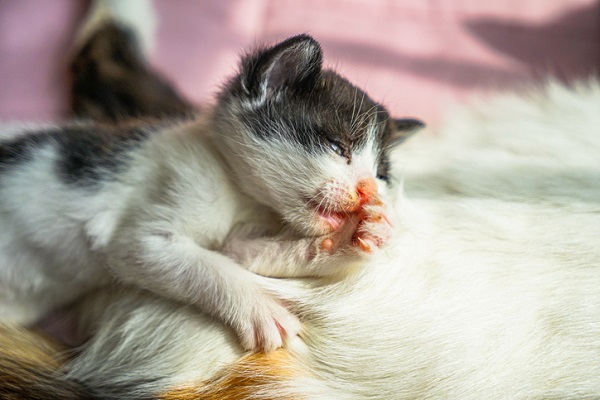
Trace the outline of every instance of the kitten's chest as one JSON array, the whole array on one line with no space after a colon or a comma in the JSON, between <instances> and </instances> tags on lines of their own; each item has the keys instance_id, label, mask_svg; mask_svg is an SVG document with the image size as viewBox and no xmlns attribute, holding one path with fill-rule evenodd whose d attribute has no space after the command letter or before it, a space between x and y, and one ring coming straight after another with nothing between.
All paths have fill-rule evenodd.
<instances>
[{"instance_id":1,"label":"kitten's chest","mask_svg":"<svg viewBox=\"0 0 600 400\"><path fill-rule=\"evenodd\" d=\"M243 194L225 178L214 185L201 186L197 189L210 187L209 193L197 193L197 197L189 193L183 200L186 204L180 208L174 221L178 225L176 230L186 232L195 239L197 243L203 247L216 250L220 248L228 235L237 224L254 224L258 221L264 220L270 217L257 202Z\"/></svg>"},{"instance_id":2,"label":"kitten's chest","mask_svg":"<svg viewBox=\"0 0 600 400\"><path fill-rule=\"evenodd\" d=\"M177 146L170 157L159 168L160 172L155 176L163 176L156 181L158 196L149 195L153 205L150 211L151 215L143 215L139 218L143 221L154 221L158 224L166 224L164 229L159 228L152 230L180 233L193 238L198 245L207 248L218 249L235 224L249 219L257 213L258 203L243 193L233 179L223 161L210 145L195 141L184 146Z\"/></svg>"},{"instance_id":3,"label":"kitten's chest","mask_svg":"<svg viewBox=\"0 0 600 400\"><path fill-rule=\"evenodd\" d=\"M244 205L251 206L250 204L245 204L239 194L221 187L216 196L209 201L210 207L205 208L201 206L188 208L190 209L189 221L194 225L189 227L196 241L206 247L215 249L220 247L222 242L235 224L239 221L244 219Z\"/></svg>"}]
</instances>

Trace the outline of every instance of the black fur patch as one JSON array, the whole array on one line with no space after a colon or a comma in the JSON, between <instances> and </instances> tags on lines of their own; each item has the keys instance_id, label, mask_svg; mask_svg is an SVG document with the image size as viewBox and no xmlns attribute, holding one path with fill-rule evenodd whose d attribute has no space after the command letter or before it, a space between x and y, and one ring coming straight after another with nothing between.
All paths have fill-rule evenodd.
<instances>
[{"instance_id":1,"label":"black fur patch","mask_svg":"<svg viewBox=\"0 0 600 400\"><path fill-rule=\"evenodd\" d=\"M26 134L10 140L0 141L0 173L10 167L26 161L32 158L36 148L48 143L51 141L51 136L40 132L40 134Z\"/></svg>"},{"instance_id":2,"label":"black fur patch","mask_svg":"<svg viewBox=\"0 0 600 400\"><path fill-rule=\"evenodd\" d=\"M246 93L252 97L273 96L283 89L293 87L311 86L322 67L322 51L318 42L308 35L299 35L290 38L269 48L260 49L249 54L242 59L241 77L241 83Z\"/></svg>"},{"instance_id":3,"label":"black fur patch","mask_svg":"<svg viewBox=\"0 0 600 400\"><path fill-rule=\"evenodd\" d=\"M307 151L321 153L331 149L330 143L334 143L344 150L344 154L351 155L352 151L365 143L369 123L375 120L380 107L362 91L334 72L321 69L321 49L317 42L305 34L287 40L271 48L256 51L244 58L240 75L232 80L221 94L220 99L222 103L237 104L241 103L255 104L255 107L239 107L244 110L236 117L241 119L257 137L266 140L285 140L301 144Z\"/></svg>"},{"instance_id":4,"label":"black fur patch","mask_svg":"<svg viewBox=\"0 0 600 400\"><path fill-rule=\"evenodd\" d=\"M374 135L375 151L379 164L379 175L381 179L388 180L389 167L388 152L395 137L396 128L386 109L374 101L364 92L333 71L322 68L322 51L318 43L308 35L300 35L284 41L270 48L260 49L247 55L242 61L242 68L239 75L231 80L218 98L224 106L217 109L221 121L233 118L241 121L246 129L258 138L267 141L279 140L297 144L311 154L334 152L351 163L353 153L365 146L370 135Z\"/></svg>"},{"instance_id":5,"label":"black fur patch","mask_svg":"<svg viewBox=\"0 0 600 400\"><path fill-rule=\"evenodd\" d=\"M130 151L141 144L148 135L148 131L142 127L133 127L120 132L112 128L83 130L70 128L60 135L61 139L60 148L61 159L58 166L59 173L67 184L89 185L110 177L121 170L130 158Z\"/></svg>"},{"instance_id":6,"label":"black fur patch","mask_svg":"<svg viewBox=\"0 0 600 400\"><path fill-rule=\"evenodd\" d=\"M29 132L15 139L0 143L0 171L13 167L33 159L38 151L45 146L53 146L57 149L58 157L55 166L55 172L64 183L86 187L94 186L104 180L109 180L126 166L130 158L130 151L139 146L155 129L148 125L131 125L127 126L95 125L72 125L62 128L54 128L49 130Z\"/></svg>"}]
</instances>

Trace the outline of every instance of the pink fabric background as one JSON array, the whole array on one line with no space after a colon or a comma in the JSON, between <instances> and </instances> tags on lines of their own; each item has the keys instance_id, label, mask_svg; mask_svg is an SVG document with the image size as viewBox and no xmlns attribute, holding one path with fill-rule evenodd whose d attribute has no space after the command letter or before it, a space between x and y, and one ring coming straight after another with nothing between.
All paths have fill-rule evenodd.
<instances>
[{"instance_id":1,"label":"pink fabric background","mask_svg":"<svg viewBox=\"0 0 600 400\"><path fill-rule=\"evenodd\" d=\"M434 122L450 105L476 95L522 86L552 76L567 80L594 75L600 66L600 3L594 0L343 0L155 0L160 20L156 49L151 62L176 84L188 96L196 102L210 101L220 82L234 71L238 54L254 44L281 39L299 33L309 33L323 44L326 62L388 106L398 116L415 116ZM20 119L35 120L59 119L67 114L66 70L70 45L77 27L85 13L87 2L79 0L0 0L0 121Z\"/></svg>"}]
</instances>

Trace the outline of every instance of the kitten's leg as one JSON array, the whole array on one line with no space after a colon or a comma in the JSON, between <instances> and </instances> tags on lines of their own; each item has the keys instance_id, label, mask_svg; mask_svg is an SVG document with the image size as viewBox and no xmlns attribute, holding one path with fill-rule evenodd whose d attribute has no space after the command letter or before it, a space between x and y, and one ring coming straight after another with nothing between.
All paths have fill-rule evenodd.
<instances>
[{"instance_id":1,"label":"kitten's leg","mask_svg":"<svg viewBox=\"0 0 600 400\"><path fill-rule=\"evenodd\" d=\"M285 278L302 277L341 276L352 271L365 260L366 256L385 244L391 235L391 223L385 215L382 204L366 205L361 212L349 215L337 230L326 236L313 238L309 237L298 238L287 232L268 237L245 226L238 227L228 237L221 251L251 271L264 276Z\"/></svg>"},{"instance_id":2,"label":"kitten's leg","mask_svg":"<svg viewBox=\"0 0 600 400\"><path fill-rule=\"evenodd\" d=\"M270 351L283 346L285 337L296 335L300 329L300 324L297 318L259 286L261 278L245 269L230 258L216 252L200 247L190 237L174 234L162 234L158 233L143 237L136 243L123 244L115 247L108 264L117 277L123 281L175 300L194 305L203 311L231 326L239 336L244 349Z\"/></svg>"},{"instance_id":3,"label":"kitten's leg","mask_svg":"<svg viewBox=\"0 0 600 400\"><path fill-rule=\"evenodd\" d=\"M144 49L147 53L153 34L153 16L151 3L143 0L112 1L106 0L97 0L93 4L88 20L80 32L78 50L71 64L72 82L72 107L76 116L100 120L113 121L136 117L153 117L158 118L189 115L197 112L196 108L177 92L176 88L148 66L144 58Z\"/></svg>"}]
</instances>

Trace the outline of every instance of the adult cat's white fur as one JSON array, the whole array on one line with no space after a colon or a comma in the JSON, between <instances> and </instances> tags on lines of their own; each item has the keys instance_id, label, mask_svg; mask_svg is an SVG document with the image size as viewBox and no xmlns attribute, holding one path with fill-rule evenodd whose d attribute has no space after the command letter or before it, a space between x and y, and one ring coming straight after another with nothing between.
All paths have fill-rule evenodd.
<instances>
[{"instance_id":1,"label":"adult cat's white fur","mask_svg":"<svg viewBox=\"0 0 600 400\"><path fill-rule=\"evenodd\" d=\"M594 80L568 88L552 82L543 90L517 96L505 96L465 112L459 112L435 135L422 135L394 153L394 161L403 174L405 191L395 203L399 214L394 242L360 273L340 283L322 286L304 281L264 281L290 302L303 320L302 338L289 342L295 366L310 373L258 387L252 398L369 398L392 399L427 398L464 399L591 399L600 396L600 187L600 115L600 86ZM106 395L124 393L157 393L209 377L226 362L233 362L241 354L227 331L218 324L177 305L137 291L125 290L90 297L84 307L84 328L97 332L87 348L70 366L71 376ZM131 379L148 378L142 384Z\"/></svg>"}]
</instances>

